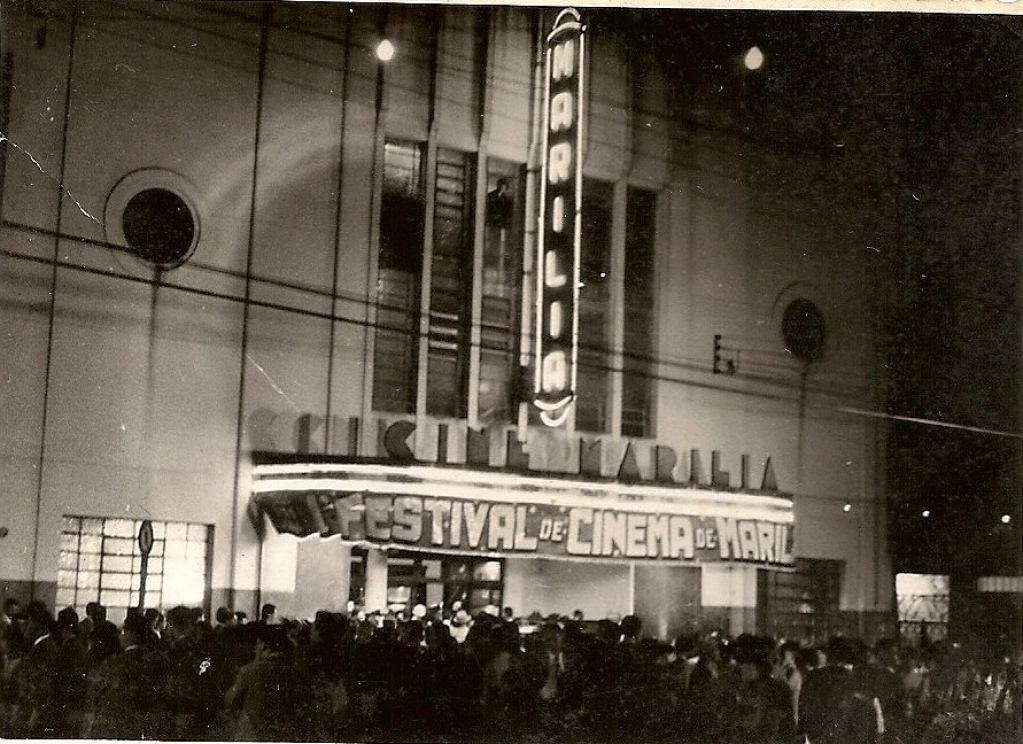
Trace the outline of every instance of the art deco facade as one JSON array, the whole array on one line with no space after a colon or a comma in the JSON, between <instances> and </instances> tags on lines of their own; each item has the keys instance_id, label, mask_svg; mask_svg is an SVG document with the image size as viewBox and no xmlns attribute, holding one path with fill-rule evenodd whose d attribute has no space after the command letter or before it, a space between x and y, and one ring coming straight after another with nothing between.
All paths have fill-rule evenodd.
<instances>
[{"instance_id":1,"label":"art deco facade","mask_svg":"<svg viewBox=\"0 0 1023 744\"><path fill-rule=\"evenodd\" d=\"M842 629L873 635L893 620L881 482L883 452L877 423L848 411L874 408L877 391L869 287L856 195L832 190L817 155L770 148L728 131L679 119L675 77L686 74L635 43L613 14L586 14L577 398L566 422L548 428L528 403L532 391L545 37L558 13L540 9L141 3L14 7L6 14L2 261L3 382L1 579L6 593L79 606L96 597L115 609L138 603L141 565L135 538L141 520L152 520L156 540L147 572L147 604L227 604L250 611L262 600L302 617L355 600L371 608L452 601L599 617L637 613L655 636L708 627L810 635ZM383 37L396 52L386 63L374 53Z\"/></svg>"}]
</instances>

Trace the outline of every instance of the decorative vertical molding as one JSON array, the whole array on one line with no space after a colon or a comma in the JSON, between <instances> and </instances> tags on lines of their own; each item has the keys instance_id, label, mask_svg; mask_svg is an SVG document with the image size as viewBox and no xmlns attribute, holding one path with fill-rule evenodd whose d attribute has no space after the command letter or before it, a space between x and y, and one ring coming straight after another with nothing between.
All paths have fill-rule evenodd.
<instances>
[{"instance_id":1,"label":"decorative vertical molding","mask_svg":"<svg viewBox=\"0 0 1023 744\"><path fill-rule=\"evenodd\" d=\"M536 278L535 258L539 227L537 207L542 135L541 130L544 63L543 20L544 13L542 9L531 10L533 21L533 69L531 89L531 108L530 137L526 168L525 205L522 272L520 312L519 361L515 382L520 392L525 385L523 370L527 369L533 354L532 330L535 324L529 320L533 307ZM527 435L529 402L520 394L517 419L518 437L520 441L525 441ZM569 420L569 431L573 431L574 422Z\"/></svg>"},{"instance_id":2,"label":"decorative vertical molding","mask_svg":"<svg viewBox=\"0 0 1023 744\"><path fill-rule=\"evenodd\" d=\"M325 417L324 450L325 454L333 454L334 428L332 403L334 384L334 359L336 351L336 327L338 315L338 281L341 249L342 213L344 178L344 165L345 149L344 136L348 106L348 89L349 77L351 28L353 21L351 14L344 14L345 31L341 50L342 54L341 109L338 146L337 192L334 231L334 246L328 356Z\"/></svg>"},{"instance_id":3,"label":"decorative vertical molding","mask_svg":"<svg viewBox=\"0 0 1023 744\"><path fill-rule=\"evenodd\" d=\"M379 236L383 181L383 158L386 136L382 123L385 119L385 89L384 66L377 60L375 67L376 73L374 103L374 113L370 207L370 216L368 230L367 295L370 299L366 306L366 321L363 390L361 413L361 420L366 423L359 430L359 456L375 453L375 434L372 426L368 425L372 418L372 404L374 381L376 331L378 319ZM385 6L378 9L377 28L378 36L383 36L387 26L387 10Z\"/></svg>"},{"instance_id":4,"label":"decorative vertical molding","mask_svg":"<svg viewBox=\"0 0 1023 744\"><path fill-rule=\"evenodd\" d=\"M445 9L439 8L435 11L441 15L441 20L435 21L431 28L430 79L428 133L425 155L425 209L422 266L421 272L416 381L417 389L414 413L418 429L426 429L428 379L429 369L429 344L432 267L436 205L437 144L438 112L441 90L439 58ZM416 456L424 456L422 437L416 439Z\"/></svg>"},{"instance_id":5,"label":"decorative vertical molding","mask_svg":"<svg viewBox=\"0 0 1023 744\"><path fill-rule=\"evenodd\" d=\"M477 34L483 36L483 40L476 48L479 53L474 60L479 87L478 94L479 123L478 146L476 165L471 302L470 333L470 347L466 420L469 427L476 428L479 424L479 393L481 361L484 252L485 246L486 206L488 183L487 149L492 121L491 116L493 87L490 83L494 74L490 49L494 42L494 33L492 21L493 9L488 7L478 11L482 29L477 28Z\"/></svg>"},{"instance_id":6,"label":"decorative vertical molding","mask_svg":"<svg viewBox=\"0 0 1023 744\"><path fill-rule=\"evenodd\" d=\"M624 277L627 265L626 256L628 178L632 167L634 138L633 125L635 101L635 88L633 84L634 60L630 45L625 45L625 60L626 69L624 94L627 103L624 109L625 123L621 148L620 173L613 186L611 253L610 271L612 280L611 284L610 377L609 401L610 435L620 438L623 404L624 376L625 299L624 292Z\"/></svg>"},{"instance_id":7,"label":"decorative vertical molding","mask_svg":"<svg viewBox=\"0 0 1023 744\"><path fill-rule=\"evenodd\" d=\"M235 464L229 573L231 606L235 606L235 597L238 590L237 585L240 522L239 509L242 496L242 445L244 437L244 423L249 321L257 198L257 194L264 88L272 7L266 4L261 15L253 146L252 181L250 195L244 297L242 308L242 327L238 395L238 411L236 425ZM257 558L257 580L261 577L262 543L260 539ZM256 603L259 603L259 586L256 590Z\"/></svg>"},{"instance_id":8,"label":"decorative vertical molding","mask_svg":"<svg viewBox=\"0 0 1023 744\"><path fill-rule=\"evenodd\" d=\"M624 278L626 267L626 224L628 183L626 177L621 177L614 183L612 201L612 223L610 268L610 343L608 409L608 414L610 421L609 433L614 437L621 437L621 421L623 405L624 373L624 325L625 311Z\"/></svg>"},{"instance_id":9,"label":"decorative vertical molding","mask_svg":"<svg viewBox=\"0 0 1023 744\"><path fill-rule=\"evenodd\" d=\"M32 546L30 586L30 600L36 599L39 541L41 529L41 518L48 420L54 332L56 308L57 284L64 192L69 127L77 24L79 10L76 0L72 0L68 53L68 64L65 88L59 172L57 195L51 277L47 341L37 475L37 485Z\"/></svg>"}]
</instances>

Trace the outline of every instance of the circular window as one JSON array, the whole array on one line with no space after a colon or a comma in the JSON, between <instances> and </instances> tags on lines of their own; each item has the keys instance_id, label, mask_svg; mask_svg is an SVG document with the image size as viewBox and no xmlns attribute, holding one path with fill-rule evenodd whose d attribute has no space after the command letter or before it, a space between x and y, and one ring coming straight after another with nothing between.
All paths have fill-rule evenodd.
<instances>
[{"instance_id":1,"label":"circular window","mask_svg":"<svg viewBox=\"0 0 1023 744\"><path fill-rule=\"evenodd\" d=\"M104 209L104 228L108 241L140 259L145 265L162 270L174 269L187 261L196 249L200 240L201 228L197 204L201 203L196 189L189 180L177 173L159 168L145 168L127 174L112 189Z\"/></svg>"},{"instance_id":2,"label":"circular window","mask_svg":"<svg viewBox=\"0 0 1023 744\"><path fill-rule=\"evenodd\" d=\"M187 259L195 244L196 226L192 212L184 199L172 191L162 188L147 188L132 196L124 207L122 222L125 241L143 260L164 268L170 268L179 265Z\"/></svg>"},{"instance_id":3,"label":"circular window","mask_svg":"<svg viewBox=\"0 0 1023 744\"><path fill-rule=\"evenodd\" d=\"M787 350L799 359L807 363L819 361L822 357L826 334L825 321L819 309L812 301L805 299L796 299L786 307L782 320L782 334Z\"/></svg>"}]
</instances>

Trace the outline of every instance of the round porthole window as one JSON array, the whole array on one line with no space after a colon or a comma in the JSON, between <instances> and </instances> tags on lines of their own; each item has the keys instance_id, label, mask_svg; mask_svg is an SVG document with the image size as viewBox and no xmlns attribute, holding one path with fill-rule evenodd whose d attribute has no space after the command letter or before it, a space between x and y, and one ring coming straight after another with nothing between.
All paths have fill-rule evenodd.
<instances>
[{"instance_id":1,"label":"round porthole window","mask_svg":"<svg viewBox=\"0 0 1023 744\"><path fill-rule=\"evenodd\" d=\"M122 179L115 187L108 198L105 210L105 227L110 241L121 246L147 264L163 270L172 269L183 264L194 252L198 244L200 232L195 190L191 183L178 174L161 169L143 169L132 173Z\"/></svg>"},{"instance_id":2,"label":"round porthole window","mask_svg":"<svg viewBox=\"0 0 1023 744\"><path fill-rule=\"evenodd\" d=\"M192 213L186 202L174 192L161 188L147 188L131 197L125 207L122 216L124 238L130 248L143 260L163 268L170 268L181 264L188 258L195 244L196 226Z\"/></svg>"},{"instance_id":3,"label":"round porthole window","mask_svg":"<svg viewBox=\"0 0 1023 744\"><path fill-rule=\"evenodd\" d=\"M819 361L822 357L826 338L826 328L824 318L816 304L806 299L797 299L788 304L782 318L782 335L787 350L797 358L807 363Z\"/></svg>"}]
</instances>

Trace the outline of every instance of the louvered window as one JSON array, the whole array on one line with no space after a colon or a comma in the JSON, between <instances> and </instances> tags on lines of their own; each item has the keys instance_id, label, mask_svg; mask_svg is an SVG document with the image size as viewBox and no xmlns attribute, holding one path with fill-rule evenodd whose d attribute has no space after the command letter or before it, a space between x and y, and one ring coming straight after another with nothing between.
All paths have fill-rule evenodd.
<instances>
[{"instance_id":1,"label":"louvered window","mask_svg":"<svg viewBox=\"0 0 1023 744\"><path fill-rule=\"evenodd\" d=\"M473 251L473 208L475 200L473 155L449 149L438 149L435 188L434 236L430 280L427 385L427 413L460 418L466 416L471 309Z\"/></svg>"},{"instance_id":2,"label":"louvered window","mask_svg":"<svg viewBox=\"0 0 1023 744\"><path fill-rule=\"evenodd\" d=\"M418 143L389 142L385 144L383 189L381 205L379 264L377 288L377 321L374 354L373 409L380 411L412 413L415 409L421 274L425 216L425 200L423 190L423 147Z\"/></svg>"}]
</instances>

